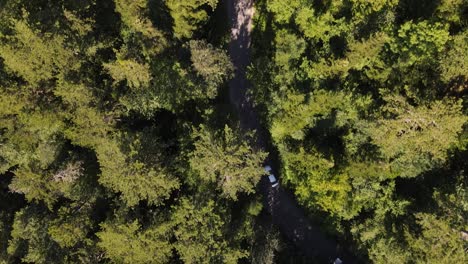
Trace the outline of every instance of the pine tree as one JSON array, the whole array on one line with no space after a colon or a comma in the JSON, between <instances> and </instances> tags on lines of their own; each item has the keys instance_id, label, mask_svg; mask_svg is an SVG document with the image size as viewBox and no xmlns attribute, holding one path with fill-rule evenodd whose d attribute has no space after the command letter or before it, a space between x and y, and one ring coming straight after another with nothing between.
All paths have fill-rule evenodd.
<instances>
[{"instance_id":1,"label":"pine tree","mask_svg":"<svg viewBox=\"0 0 468 264\"><path fill-rule=\"evenodd\" d=\"M239 259L246 257L246 253L236 248L232 248L229 243L228 238L224 232L226 224L222 217L224 212L217 212L215 204L212 200L204 202L190 201L186 198L183 198L178 205L174 207L174 211L172 214L172 221L175 226L174 234L176 239L175 248L183 261L188 264L195 263L211 263L215 262L232 264L238 263Z\"/></svg>"},{"instance_id":2,"label":"pine tree","mask_svg":"<svg viewBox=\"0 0 468 264\"><path fill-rule=\"evenodd\" d=\"M135 221L126 223L116 222L106 222L101 225L102 231L96 233L100 240L98 246L105 250L105 256L113 262L120 263L166 263L170 260L172 253L172 247L169 241L170 227L167 223L159 223L143 229L136 219Z\"/></svg>"},{"instance_id":3,"label":"pine tree","mask_svg":"<svg viewBox=\"0 0 468 264\"><path fill-rule=\"evenodd\" d=\"M205 23L207 22L209 16L203 7L208 7L212 10L215 10L218 0L190 0L186 1L168 0L166 4L170 11L171 15L174 20L174 25L173 29L175 37L179 39L184 39L191 38L195 31Z\"/></svg>"},{"instance_id":4,"label":"pine tree","mask_svg":"<svg viewBox=\"0 0 468 264\"><path fill-rule=\"evenodd\" d=\"M375 144L379 147L384 160L391 163L392 170L397 172L404 177L414 177L423 172L444 163L448 159L447 152L450 147L457 143L458 139L458 135L462 130L462 126L467 120L461 111L462 106L460 101L456 101L449 99L434 102L428 106L423 106L415 107L406 102L404 98L400 97L386 97L387 105L384 109L389 117L379 120L368 128L367 132L370 136Z\"/></svg>"},{"instance_id":5,"label":"pine tree","mask_svg":"<svg viewBox=\"0 0 468 264\"><path fill-rule=\"evenodd\" d=\"M253 193L256 185L264 173L262 167L262 163L268 154L254 149L249 143L249 139L241 136L238 131L234 131L226 125L221 133L211 130L209 127L201 126L199 131L195 134L196 140L194 144L195 149L190 158L190 162L191 168L197 172L201 180L207 182L215 183L221 191L223 196L231 199L236 200L240 193Z\"/></svg>"}]
</instances>

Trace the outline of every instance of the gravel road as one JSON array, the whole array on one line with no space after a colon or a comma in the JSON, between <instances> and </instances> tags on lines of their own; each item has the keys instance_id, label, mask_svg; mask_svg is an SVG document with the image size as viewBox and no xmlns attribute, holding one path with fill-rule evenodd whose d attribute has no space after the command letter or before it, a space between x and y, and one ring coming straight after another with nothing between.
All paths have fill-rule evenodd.
<instances>
[{"instance_id":1,"label":"gravel road","mask_svg":"<svg viewBox=\"0 0 468 264\"><path fill-rule=\"evenodd\" d=\"M308 219L304 211L293 197L288 191L281 188L272 188L265 176L261 183L260 189L265 199L265 205L272 217L273 223L279 228L280 232L294 243L306 256L324 263L332 263L338 256L346 264L355 262L354 258L344 253L334 239L328 236ZM248 99L247 92L249 85L246 75L246 71L247 67L250 63L250 56L251 32L253 24L252 19L254 15L254 0L226 0L231 29L231 41L229 47L229 53L232 61L236 69L235 76L229 83L229 93L231 102L237 110L239 115L241 128L245 130L253 130L257 131L257 144L260 149L266 149L268 145L266 140L268 140L268 131L261 126L260 120L252 104ZM275 171L275 164L270 164Z\"/></svg>"}]
</instances>

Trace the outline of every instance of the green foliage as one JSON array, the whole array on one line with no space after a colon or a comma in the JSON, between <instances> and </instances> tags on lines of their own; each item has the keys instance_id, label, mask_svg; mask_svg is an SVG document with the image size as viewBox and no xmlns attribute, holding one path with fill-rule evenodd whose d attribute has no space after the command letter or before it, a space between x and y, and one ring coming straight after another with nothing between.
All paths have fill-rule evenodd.
<instances>
[{"instance_id":1,"label":"green foliage","mask_svg":"<svg viewBox=\"0 0 468 264\"><path fill-rule=\"evenodd\" d=\"M417 23L411 22L404 23L399 29L397 36L390 42L389 47L390 51L395 54L399 67L409 67L415 65L422 65L433 62L438 56L438 54L444 50L445 45L449 39L449 33L447 27L440 23L431 24L425 21Z\"/></svg>"},{"instance_id":2,"label":"green foliage","mask_svg":"<svg viewBox=\"0 0 468 264\"><path fill-rule=\"evenodd\" d=\"M194 32L208 20L208 14L206 11L205 7L209 7L213 11L216 7L219 0L193 0L181 1L173 0L169 0L165 3L169 9L174 20L174 27L173 25L174 36L179 39L184 39L191 38Z\"/></svg>"},{"instance_id":3,"label":"green foliage","mask_svg":"<svg viewBox=\"0 0 468 264\"><path fill-rule=\"evenodd\" d=\"M168 172L167 169L161 166L162 161L156 156L151 157L145 155L154 155L152 148L159 148L158 142L146 140L142 145L140 138L148 135L136 135L133 139L117 138L105 141L105 143L96 149L98 159L100 163L102 174L99 179L100 183L116 192L120 193L122 198L128 206L136 206L140 201L145 200L150 204L158 205L168 198L171 192L179 187L179 181ZM129 144L127 150L117 142L122 141Z\"/></svg>"},{"instance_id":4,"label":"green foliage","mask_svg":"<svg viewBox=\"0 0 468 264\"><path fill-rule=\"evenodd\" d=\"M197 215L198 209L187 211L170 210L186 195L203 196L212 183L200 180L200 189L182 187L181 182L194 174L187 153L199 135L187 133L186 128L199 124L202 113L208 113L225 103L218 96L219 89L233 74L234 68L225 50L214 47L203 39L190 39L193 33L202 36L210 35L202 30L218 1L140 1L116 0L112 3L91 0L75 2L25 1L0 2L0 52L0 209L0 263L28 262L33 263L168 263L181 260L176 251L190 263L191 246L183 247L197 239L190 236L196 226L184 226L179 216L171 213ZM209 245L206 254L216 261L235 263L246 256L254 233L253 226L262 206L254 195L241 202L221 198L218 192L211 189L208 195L212 200L200 217L213 217L202 230L207 236L200 241L202 246ZM227 155L228 169L222 166L221 171L235 172L236 181L224 185L227 194L235 198L242 192L253 193L254 187L262 174L261 164L266 154L253 150L246 142L235 142L245 136L230 131L212 142L237 153L233 158ZM169 38L155 25L174 23L176 40ZM239 215L230 209L235 207L246 213ZM231 166L244 166L240 172ZM222 200L222 206L214 205L217 200ZM201 261L210 262L210 258L201 257ZM156 217L155 212L161 212L162 217Z\"/></svg>"},{"instance_id":5,"label":"green foliage","mask_svg":"<svg viewBox=\"0 0 468 264\"><path fill-rule=\"evenodd\" d=\"M458 134L462 131L462 127L467 120L461 111L462 106L460 101L456 101L448 99L433 102L430 106L426 106L414 107L410 105L401 97L386 97L387 104L382 110L390 117L378 121L374 124L370 125L367 131L372 140L380 149L383 159L391 163L391 168L403 177L415 177L420 173L442 164L447 160L447 152L458 140Z\"/></svg>"},{"instance_id":6,"label":"green foliage","mask_svg":"<svg viewBox=\"0 0 468 264\"><path fill-rule=\"evenodd\" d=\"M175 226L174 234L177 240L175 244L175 248L181 259L186 263L227 263L231 264L238 263L239 260L247 256L246 252L238 249L230 247L228 237L224 234L225 226L222 216L224 212L217 212L214 201L210 200L209 201L200 203L196 201L192 202L185 198L180 201L180 203L174 209L172 216L172 221Z\"/></svg>"},{"instance_id":7,"label":"green foliage","mask_svg":"<svg viewBox=\"0 0 468 264\"><path fill-rule=\"evenodd\" d=\"M82 19L80 19L79 14L75 12L68 10L64 10L63 13L64 16L69 23L72 30L72 31L76 32L79 37L85 37L88 33L92 32L93 27L95 24L95 20L90 18Z\"/></svg>"},{"instance_id":8,"label":"green foliage","mask_svg":"<svg viewBox=\"0 0 468 264\"><path fill-rule=\"evenodd\" d=\"M467 50L468 46L468 31L466 31L454 36L451 43L450 48L446 55L441 60L441 76L443 81L448 82L458 77L464 78L465 80L468 79L468 56L465 51Z\"/></svg>"},{"instance_id":9,"label":"green foliage","mask_svg":"<svg viewBox=\"0 0 468 264\"><path fill-rule=\"evenodd\" d=\"M371 78L381 73L379 67L376 74L376 69L372 69L373 67L382 65L382 63L379 57L379 53L381 52L384 45L388 40L388 36L382 33L378 33L373 35L368 39L360 41L356 41L354 40L348 44L349 51L346 53L345 58L333 60L322 59L317 63L311 63L310 65L304 64L301 67L306 68L309 79L321 80L337 76L343 78L347 76L351 70L364 71Z\"/></svg>"},{"instance_id":10,"label":"green foliage","mask_svg":"<svg viewBox=\"0 0 468 264\"><path fill-rule=\"evenodd\" d=\"M15 117L14 122L15 125L4 130L3 137L4 143L0 148L0 153L3 161L2 170L6 171L15 167L12 171L15 175L10 185L10 189L15 192L24 194L29 201L45 201L50 207L56 201L60 194L59 187L52 179L53 173L51 167L59 155L62 150L64 142L60 135L60 130L63 129L63 124L56 114L35 112L26 113L22 111L18 111L15 115L9 115ZM7 114L4 118L8 118Z\"/></svg>"},{"instance_id":11,"label":"green foliage","mask_svg":"<svg viewBox=\"0 0 468 264\"><path fill-rule=\"evenodd\" d=\"M170 225L164 223L160 224L156 224L147 228L143 229L137 220L129 223L108 222L101 224L102 230L96 234L100 239L98 246L105 250L107 258L116 263L167 263L172 254L172 247L169 242L169 237Z\"/></svg>"},{"instance_id":12,"label":"green foliage","mask_svg":"<svg viewBox=\"0 0 468 264\"><path fill-rule=\"evenodd\" d=\"M275 56L274 60L277 66L281 69L278 75L276 76L275 81L280 84L285 85L292 83L294 81L294 77L299 73L294 73L292 69L296 68L299 60L306 47L305 42L302 38L297 37L296 35L292 34L285 30L280 30L275 37L275 43L276 49Z\"/></svg>"},{"instance_id":13,"label":"green foliage","mask_svg":"<svg viewBox=\"0 0 468 264\"><path fill-rule=\"evenodd\" d=\"M293 16L298 8L301 4L301 0L295 0L287 2L279 0L270 0L272 1L267 1L267 10L275 15L275 22L287 24Z\"/></svg>"},{"instance_id":14,"label":"green foliage","mask_svg":"<svg viewBox=\"0 0 468 264\"><path fill-rule=\"evenodd\" d=\"M109 119L104 113L94 108L90 107L79 107L70 113L71 115L71 123L64 132L65 136L69 139L75 144L80 146L93 148L101 144L103 138L104 140L107 134L111 134L112 131L114 131L112 124L105 121Z\"/></svg>"},{"instance_id":15,"label":"green foliage","mask_svg":"<svg viewBox=\"0 0 468 264\"><path fill-rule=\"evenodd\" d=\"M406 225L403 227L392 226L392 232L385 231L382 226L374 223L372 227L368 226L363 230L361 230L361 240L366 243L370 243L370 257L376 263L405 263L411 261L415 263L452 263L452 261L466 261L466 254L464 251L463 242L458 231L453 229L444 221L437 218L433 215L422 213L415 214L418 231L412 230ZM402 232L398 230L404 230L404 236L399 236L389 237L381 234ZM371 220L373 221L367 221L367 225L373 222L383 224L379 218ZM364 228L364 224L358 228ZM359 230L356 227L355 231Z\"/></svg>"},{"instance_id":16,"label":"green foliage","mask_svg":"<svg viewBox=\"0 0 468 264\"><path fill-rule=\"evenodd\" d=\"M216 88L229 78L233 77L234 68L226 52L219 49L215 49L212 45L203 41L190 40L189 44L191 55L192 66L196 71L205 81L209 88L207 92L207 98L213 98L216 96L217 92Z\"/></svg>"},{"instance_id":17,"label":"green foliage","mask_svg":"<svg viewBox=\"0 0 468 264\"><path fill-rule=\"evenodd\" d=\"M135 89L143 88L148 86L151 80L149 65L139 63L134 60L118 60L112 63L107 63L103 65L106 70L108 70L113 79L117 82L126 81L129 87Z\"/></svg>"},{"instance_id":18,"label":"green foliage","mask_svg":"<svg viewBox=\"0 0 468 264\"><path fill-rule=\"evenodd\" d=\"M120 14L122 22L125 26L122 32L124 38L128 41L133 40L142 44L148 53L152 54L156 54L162 51L167 46L166 40L163 35L158 29L154 27L150 19L149 19L148 1L142 0L133 1L131 0L114 0L116 7L116 11Z\"/></svg>"},{"instance_id":19,"label":"green foliage","mask_svg":"<svg viewBox=\"0 0 468 264\"><path fill-rule=\"evenodd\" d=\"M304 203L317 204L326 211L335 212L338 208L343 207L346 200L346 193L351 189L347 183L347 179L343 177L331 179L329 170L334 166L334 162L323 157L315 150L306 151L303 147L297 151L283 151L283 158L286 162L285 173L286 179L292 183L296 188L295 193L299 200Z\"/></svg>"},{"instance_id":20,"label":"green foliage","mask_svg":"<svg viewBox=\"0 0 468 264\"><path fill-rule=\"evenodd\" d=\"M54 241L62 248L71 248L86 242L88 234L91 232L92 224L91 219L89 218L92 208L92 203L86 201L84 202L77 202L71 207L61 207L58 211L58 217L51 222L48 228L48 233L53 241Z\"/></svg>"},{"instance_id":21,"label":"green foliage","mask_svg":"<svg viewBox=\"0 0 468 264\"><path fill-rule=\"evenodd\" d=\"M357 236L362 246L368 248L369 258L375 263L390 263L394 264L401 263L408 263L411 259L411 253L408 249L408 247L400 238L398 234L400 231L397 225L393 224L389 227L386 226L384 221L387 219L383 216L378 216L367 220L361 224L353 226L352 232Z\"/></svg>"},{"instance_id":22,"label":"green foliage","mask_svg":"<svg viewBox=\"0 0 468 264\"><path fill-rule=\"evenodd\" d=\"M339 36L347 30L347 26L344 19L334 19L333 14L329 12L322 14L317 14L313 8L305 7L299 10L295 19L297 25L306 38L312 41L321 41L325 45L329 45L330 38Z\"/></svg>"},{"instance_id":23,"label":"green foliage","mask_svg":"<svg viewBox=\"0 0 468 264\"><path fill-rule=\"evenodd\" d=\"M204 126L201 126L199 131L194 135L197 139L194 144L195 148L190 157L190 165L193 170L197 172L201 180L207 182L215 183L221 191L223 196L231 199L236 200L240 193L253 193L256 185L264 173L262 166L267 154L257 150L248 144L252 141L247 137L243 137L238 131L234 131L226 125L221 133Z\"/></svg>"},{"instance_id":24,"label":"green foliage","mask_svg":"<svg viewBox=\"0 0 468 264\"><path fill-rule=\"evenodd\" d=\"M466 223L464 219L464 215L468 212L468 192L466 188L466 183L461 183L457 183L454 191L440 190L434 191L432 197L437 203L437 208L440 213L439 213L449 224L455 228L466 230ZM462 174L463 172L459 176L458 174L460 180L463 180L467 176Z\"/></svg>"},{"instance_id":25,"label":"green foliage","mask_svg":"<svg viewBox=\"0 0 468 264\"><path fill-rule=\"evenodd\" d=\"M294 139L303 139L305 135L305 129L309 128L314 126L318 120L329 118L336 114L336 126L343 126L352 120L356 120L360 110L366 107L369 103L369 99L364 97L357 100L352 100L351 95L343 92L330 92L323 90L317 90L309 95L308 101L305 95L301 94L288 94L286 99L279 99L279 105L281 110L275 115L271 125L271 129L272 137L276 140L281 140L288 136Z\"/></svg>"},{"instance_id":26,"label":"green foliage","mask_svg":"<svg viewBox=\"0 0 468 264\"><path fill-rule=\"evenodd\" d=\"M15 171L15 177L9 187L14 192L24 194L26 198L30 201L43 201L51 207L58 198L58 194L56 189L52 181L50 176L45 173L38 174L34 172L37 171L27 167L21 167Z\"/></svg>"},{"instance_id":27,"label":"green foliage","mask_svg":"<svg viewBox=\"0 0 468 264\"><path fill-rule=\"evenodd\" d=\"M230 70L226 68L225 73L219 73L219 76L211 75L206 80L198 77L196 73L192 71L186 66L176 61L168 59L159 61L152 61L150 68L150 72L152 73L151 80L149 87L144 87L144 89L132 89L119 98L120 103L126 107L128 112L134 111L150 118L158 111L163 109L173 112L178 112L183 111L186 104L192 102L207 103L207 100L215 98L218 93L218 88L219 82L226 79Z\"/></svg>"},{"instance_id":28,"label":"green foliage","mask_svg":"<svg viewBox=\"0 0 468 264\"><path fill-rule=\"evenodd\" d=\"M458 24L462 23L463 19L463 10L467 8L467 2L463 0L442 0L438 6L436 10L436 12L437 16L449 22L453 23Z\"/></svg>"},{"instance_id":29,"label":"green foliage","mask_svg":"<svg viewBox=\"0 0 468 264\"><path fill-rule=\"evenodd\" d=\"M416 214L417 224L421 227L422 231L420 235L414 237L408 234L405 236L409 236L408 241L409 245L411 245L414 256L418 260L417 263L441 263L466 262L467 256L463 243L462 243L459 231L453 229L445 222L430 214L418 213L420 214Z\"/></svg>"},{"instance_id":30,"label":"green foliage","mask_svg":"<svg viewBox=\"0 0 468 264\"><path fill-rule=\"evenodd\" d=\"M83 84L77 84L64 81L60 81L54 91L54 95L60 98L68 107L72 109L76 109L79 107L85 107L89 105L93 100L92 89Z\"/></svg>"},{"instance_id":31,"label":"green foliage","mask_svg":"<svg viewBox=\"0 0 468 264\"><path fill-rule=\"evenodd\" d=\"M149 87L145 89L133 89L120 98L120 102L130 111L135 111L145 116L152 117L157 110L164 109L174 111L178 110L184 103L193 98L203 97L202 93L204 89L208 90L210 88L196 86L189 77L188 71L181 66L178 62L160 61L162 62L153 62L150 68L150 72L154 75L151 79L153 81Z\"/></svg>"},{"instance_id":32,"label":"green foliage","mask_svg":"<svg viewBox=\"0 0 468 264\"><path fill-rule=\"evenodd\" d=\"M11 240L9 241L8 252L11 255L20 258L22 262L42 263L59 262L64 257L59 247L49 236L47 230L47 222L51 219L44 213L38 213L39 208L35 207L28 207L16 213L11 234Z\"/></svg>"},{"instance_id":33,"label":"green foliage","mask_svg":"<svg viewBox=\"0 0 468 264\"><path fill-rule=\"evenodd\" d=\"M68 69L72 69L79 66L73 58L73 52L64 48L64 41L63 37L50 34L41 34L37 31L33 29L23 20L13 20L11 23L13 24L14 36L5 36L0 47L0 57L2 57L5 65L10 72L18 75L33 86L37 85L42 81L46 81L60 77L59 73L64 73Z\"/></svg>"},{"instance_id":34,"label":"green foliage","mask_svg":"<svg viewBox=\"0 0 468 264\"><path fill-rule=\"evenodd\" d=\"M8 216L2 212L1 214L0 212L0 238L2 241L6 241L9 239L10 231L8 227ZM9 257L7 252L6 251L7 247L7 243L2 243L0 249L0 263L4 264L8 263Z\"/></svg>"},{"instance_id":35,"label":"green foliage","mask_svg":"<svg viewBox=\"0 0 468 264\"><path fill-rule=\"evenodd\" d=\"M55 159L60 151L64 140L60 138L59 131L63 128L63 124L56 114L45 112L30 112L20 111L12 115L5 115L4 118L9 119L11 123L5 129L3 134L4 144L0 146L0 150L4 164L2 164L2 172L16 165L28 165L34 162L38 168L47 168Z\"/></svg>"},{"instance_id":36,"label":"green foliage","mask_svg":"<svg viewBox=\"0 0 468 264\"><path fill-rule=\"evenodd\" d=\"M352 5L353 19L361 20L368 17L373 13L381 11L382 9L395 7L398 3L398 1L396 0L379 0L375 1L357 0L351 0Z\"/></svg>"}]
</instances>

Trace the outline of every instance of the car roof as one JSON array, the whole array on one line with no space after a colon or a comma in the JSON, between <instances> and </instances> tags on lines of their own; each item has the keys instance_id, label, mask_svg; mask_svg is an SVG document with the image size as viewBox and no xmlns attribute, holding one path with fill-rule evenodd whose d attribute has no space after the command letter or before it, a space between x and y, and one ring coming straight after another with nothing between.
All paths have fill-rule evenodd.
<instances>
[{"instance_id":1,"label":"car roof","mask_svg":"<svg viewBox=\"0 0 468 264\"><path fill-rule=\"evenodd\" d=\"M271 173L268 177L270 182L272 183L276 182L276 177L272 174Z\"/></svg>"}]
</instances>

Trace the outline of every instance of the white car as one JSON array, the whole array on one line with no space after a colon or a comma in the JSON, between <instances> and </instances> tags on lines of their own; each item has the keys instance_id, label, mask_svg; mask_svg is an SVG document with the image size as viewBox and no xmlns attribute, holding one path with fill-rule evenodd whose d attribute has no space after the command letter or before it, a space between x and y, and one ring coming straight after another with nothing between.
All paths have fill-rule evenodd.
<instances>
[{"instance_id":1,"label":"white car","mask_svg":"<svg viewBox=\"0 0 468 264\"><path fill-rule=\"evenodd\" d=\"M280 184L279 183L276 178L272 173L272 168L268 165L264 167L264 169L267 175L272 187L276 187Z\"/></svg>"}]
</instances>

